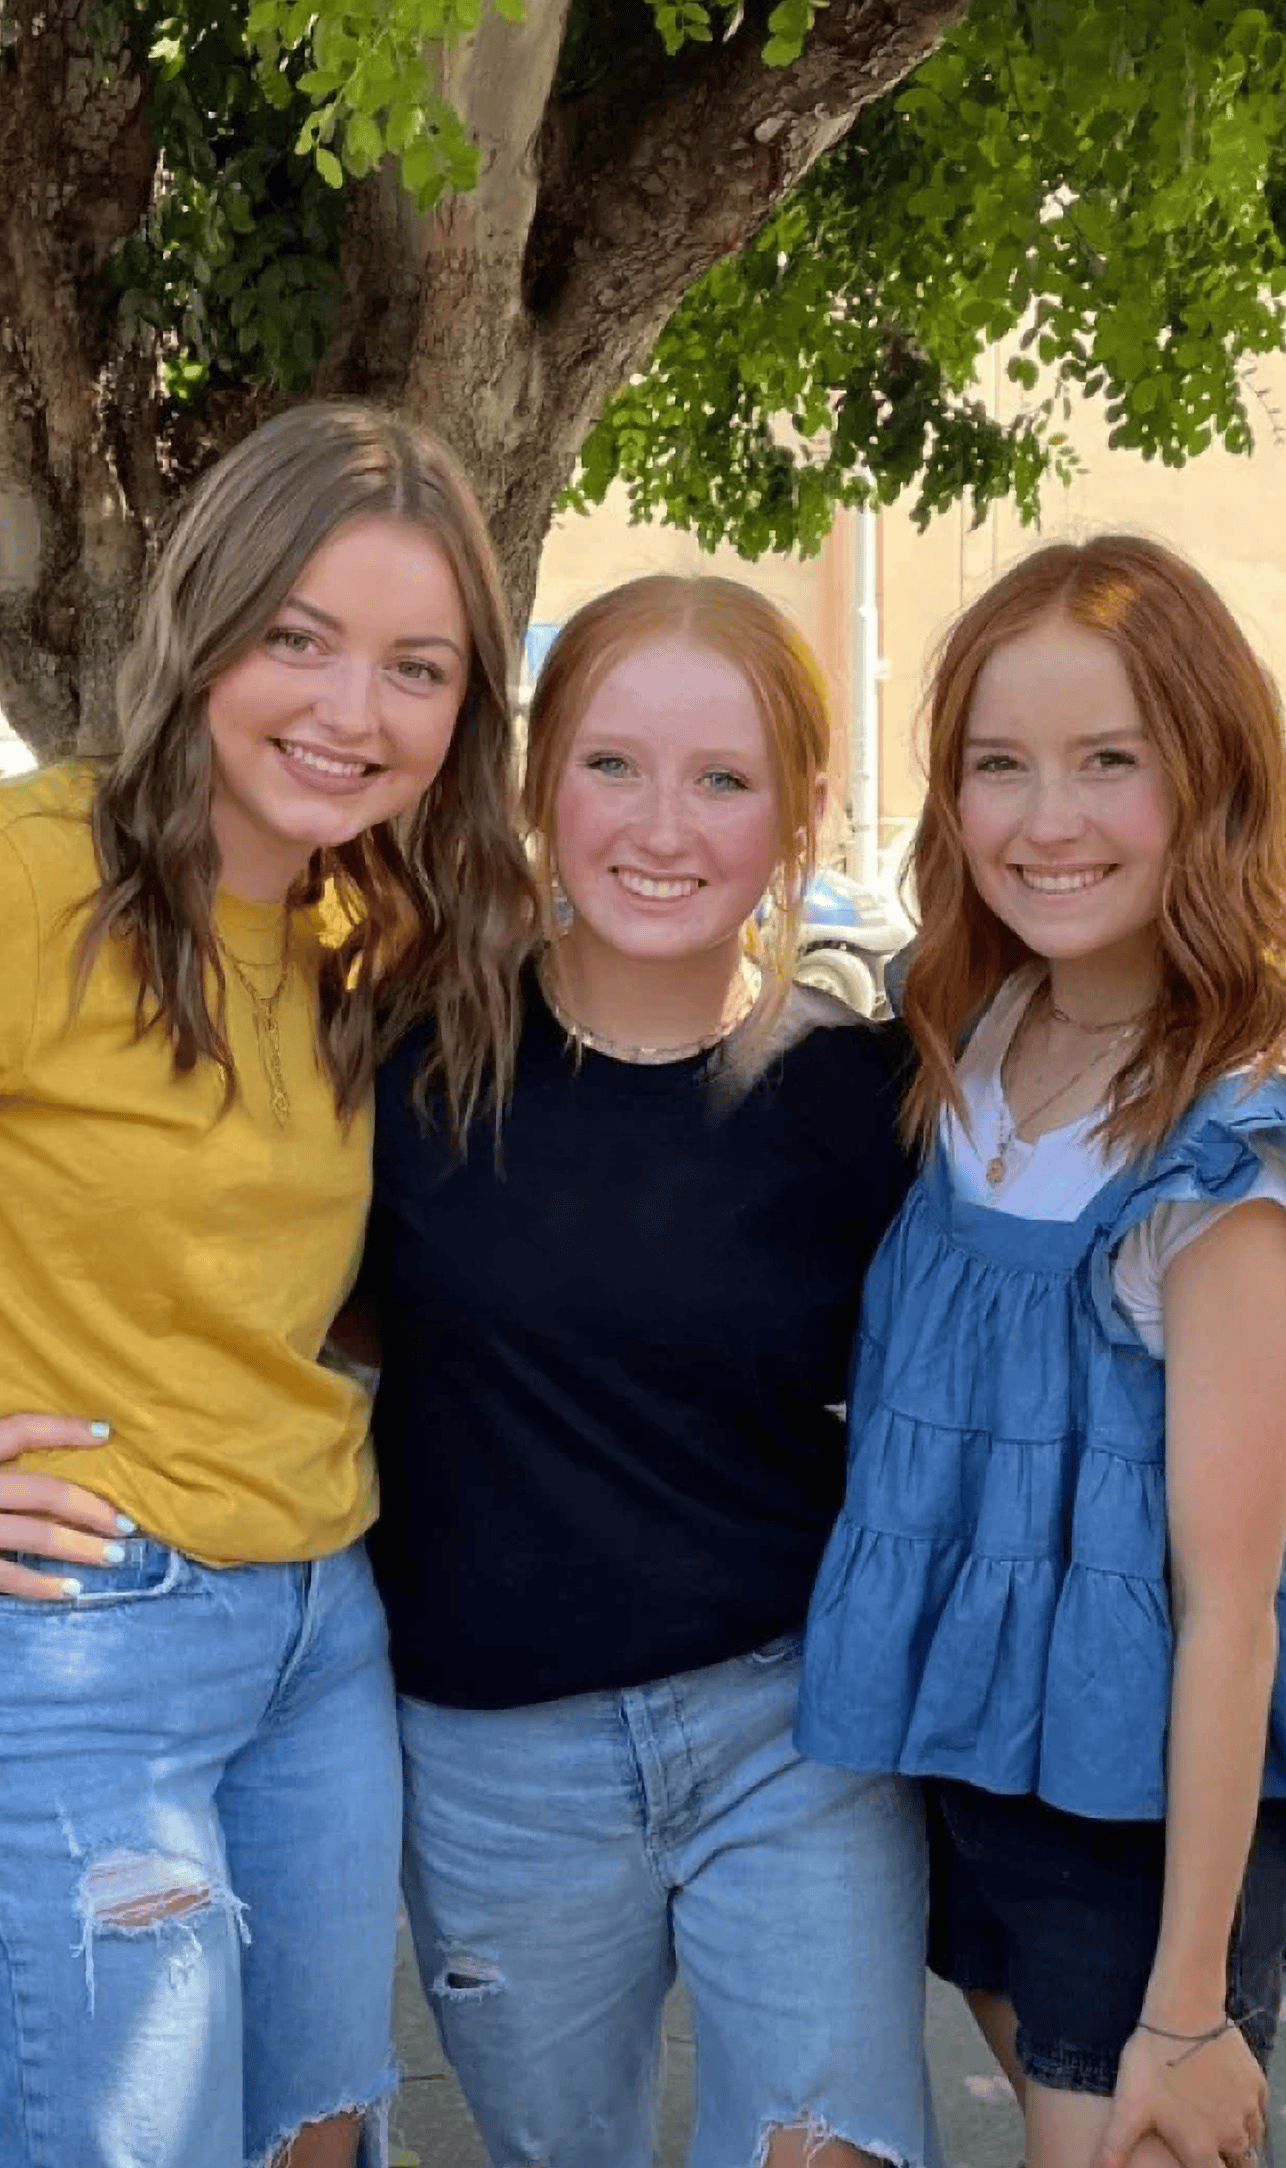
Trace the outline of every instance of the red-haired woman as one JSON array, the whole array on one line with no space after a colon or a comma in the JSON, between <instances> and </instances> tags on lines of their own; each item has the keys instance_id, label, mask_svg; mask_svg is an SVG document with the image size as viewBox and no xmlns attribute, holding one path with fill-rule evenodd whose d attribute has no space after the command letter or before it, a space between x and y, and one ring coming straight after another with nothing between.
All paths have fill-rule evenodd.
<instances>
[{"instance_id":1,"label":"red-haired woman","mask_svg":"<svg viewBox=\"0 0 1286 2168\"><path fill-rule=\"evenodd\" d=\"M1128 537L1044 549L1009 573L962 618L941 653L929 709L929 792L913 860L924 920L904 999L921 1060L905 1116L929 1161L869 1275L854 1395L848 1496L824 1563L810 1617L798 1738L809 1753L856 1770L896 1770L928 1778L934 1840L931 1958L1011 2040L1023 2075L1029 2168L1216 2168L1258 2156L1286 1920L1286 1686L1277 1670L1277 1607L1286 1532L1286 1086L1286 764L1274 695L1231 617L1201 577L1166 550Z\"/></svg>"},{"instance_id":2,"label":"red-haired woman","mask_svg":"<svg viewBox=\"0 0 1286 2168\"><path fill-rule=\"evenodd\" d=\"M417 1034L390 1058L377 1085L376 1182L365 1272L384 1340L375 1427L383 1508L372 1556L389 1617L407 1783L403 1885L423 1980L492 2161L561 2168L648 2168L653 2159L663 1997L678 1970L693 2008L697 2110L689 2168L861 2168L940 2161L922 2091L924 1844L916 1787L810 1763L792 1747L803 1614L844 1481L840 1402L864 1268L908 1183L889 1037L788 976L790 937L815 845L829 729L816 663L781 612L736 582L650 577L597 597L565 625L545 664L531 710L524 804L553 937L529 983L499 1167L485 1128L454 1153L448 1124L417 1115ZM782 970L759 981L741 948L745 919L768 887L782 903Z\"/></svg>"}]
</instances>

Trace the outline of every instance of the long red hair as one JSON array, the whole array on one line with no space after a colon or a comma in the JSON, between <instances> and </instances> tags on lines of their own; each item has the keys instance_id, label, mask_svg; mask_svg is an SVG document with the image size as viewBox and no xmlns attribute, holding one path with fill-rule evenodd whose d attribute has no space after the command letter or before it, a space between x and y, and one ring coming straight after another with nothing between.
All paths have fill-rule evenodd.
<instances>
[{"instance_id":1,"label":"long red hair","mask_svg":"<svg viewBox=\"0 0 1286 2168\"><path fill-rule=\"evenodd\" d=\"M1009 571L960 617L937 656L927 706L927 795L908 867L918 901L920 929L905 987L905 1014L920 1053L920 1067L903 1112L907 1133L923 1145L931 1141L944 1105L963 1111L954 1068L963 1032L1008 975L1032 954L980 899L968 870L958 810L964 740L978 676L992 653L1045 618L1058 615L1109 640L1120 657L1143 723L1173 788L1175 819L1158 929L1163 969L1161 992L1134 1055L1115 1080L1102 1131L1105 1142L1138 1153L1156 1147L1207 1085L1247 1063L1280 1061L1286 1049L1286 758L1276 691L1223 602L1199 573L1161 545L1131 536L1104 535L1086 543L1045 546Z\"/></svg>"}]
</instances>

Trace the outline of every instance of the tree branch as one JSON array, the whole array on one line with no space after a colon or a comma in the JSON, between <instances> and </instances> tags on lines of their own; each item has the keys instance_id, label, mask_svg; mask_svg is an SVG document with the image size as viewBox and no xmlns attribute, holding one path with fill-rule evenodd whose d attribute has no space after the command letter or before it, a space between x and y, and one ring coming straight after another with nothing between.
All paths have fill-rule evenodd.
<instances>
[{"instance_id":1,"label":"tree branch","mask_svg":"<svg viewBox=\"0 0 1286 2168\"><path fill-rule=\"evenodd\" d=\"M607 4L585 11L571 83L555 89L535 149L538 191L524 259L520 303L507 283L498 285L496 310L478 309L478 282L489 269L469 248L435 247L426 265L418 331L404 396L417 412L440 418L473 473L510 573L519 617L529 603L552 498L570 475L580 443L604 400L638 366L694 277L743 243L811 164L849 128L857 112L918 62L965 7L957 0L830 0L798 62L786 70L768 70L761 59L769 0L753 0L734 35L667 58L642 8ZM449 213L467 220L469 198Z\"/></svg>"},{"instance_id":2,"label":"tree branch","mask_svg":"<svg viewBox=\"0 0 1286 2168\"><path fill-rule=\"evenodd\" d=\"M323 366L318 389L360 384L373 395L415 399L414 386L407 390L423 325L446 311L445 292L462 270L466 273L470 307L483 307L491 320L498 358L520 310L521 270L537 205L536 149L548 98L554 81L570 0L528 0L524 22L513 25L487 9L476 33L441 54L442 93L473 134L480 152L479 184L465 196L449 197L428 216L420 216L400 185L393 161L354 190L344 249L345 302L340 328Z\"/></svg>"}]
</instances>

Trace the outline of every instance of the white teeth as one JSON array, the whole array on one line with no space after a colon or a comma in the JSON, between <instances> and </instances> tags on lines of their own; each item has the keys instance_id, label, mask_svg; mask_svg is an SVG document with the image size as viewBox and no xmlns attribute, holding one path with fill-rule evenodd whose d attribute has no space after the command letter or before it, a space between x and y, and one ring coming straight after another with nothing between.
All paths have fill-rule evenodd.
<instances>
[{"instance_id":1,"label":"white teeth","mask_svg":"<svg viewBox=\"0 0 1286 2168\"><path fill-rule=\"evenodd\" d=\"M1023 883L1041 893L1056 895L1073 893L1098 885L1106 878L1110 868L1089 869L1061 874L1029 867L1021 866L1014 869Z\"/></svg>"},{"instance_id":2,"label":"white teeth","mask_svg":"<svg viewBox=\"0 0 1286 2168\"><path fill-rule=\"evenodd\" d=\"M313 749L288 740L281 740L281 748L293 760L322 774L336 777L349 778L361 776L370 764L364 761L355 761L324 755Z\"/></svg>"},{"instance_id":3,"label":"white teeth","mask_svg":"<svg viewBox=\"0 0 1286 2168\"><path fill-rule=\"evenodd\" d=\"M662 900L675 900L695 894L701 885L697 879L691 878L665 880L649 878L638 873L618 868L616 872L617 878L628 891L644 898Z\"/></svg>"}]
</instances>

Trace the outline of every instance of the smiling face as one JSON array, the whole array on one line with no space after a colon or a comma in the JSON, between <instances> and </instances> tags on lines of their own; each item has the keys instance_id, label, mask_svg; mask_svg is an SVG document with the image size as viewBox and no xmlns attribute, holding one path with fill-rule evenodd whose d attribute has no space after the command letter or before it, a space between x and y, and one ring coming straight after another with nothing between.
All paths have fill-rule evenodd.
<instances>
[{"instance_id":1,"label":"smiling face","mask_svg":"<svg viewBox=\"0 0 1286 2168\"><path fill-rule=\"evenodd\" d=\"M964 739L959 814L970 873L982 901L1038 956L1056 964L1093 959L1127 968L1154 957L1165 870L1174 826L1174 795L1155 748L1146 735L1122 661L1108 639L1056 614L995 649L978 676Z\"/></svg>"},{"instance_id":2,"label":"smiling face","mask_svg":"<svg viewBox=\"0 0 1286 2168\"><path fill-rule=\"evenodd\" d=\"M734 665L712 649L664 637L646 639L616 662L599 681L572 738L555 802L554 841L558 872L574 913L572 939L638 962L675 962L723 948L735 956L741 928L767 886L781 852L779 805L767 735L749 684Z\"/></svg>"},{"instance_id":3,"label":"smiling face","mask_svg":"<svg viewBox=\"0 0 1286 2168\"><path fill-rule=\"evenodd\" d=\"M471 642L466 612L449 558L427 531L409 521L383 516L343 524L309 559L263 635L209 687L206 714L213 751L211 823L220 859L220 887L252 901L284 894L318 847L335 846L411 807L429 787L443 763L468 682Z\"/></svg>"}]
</instances>

